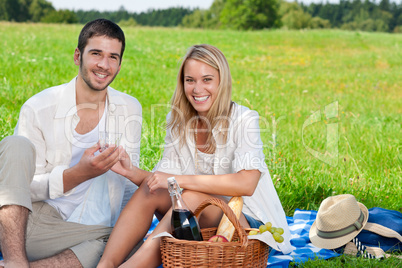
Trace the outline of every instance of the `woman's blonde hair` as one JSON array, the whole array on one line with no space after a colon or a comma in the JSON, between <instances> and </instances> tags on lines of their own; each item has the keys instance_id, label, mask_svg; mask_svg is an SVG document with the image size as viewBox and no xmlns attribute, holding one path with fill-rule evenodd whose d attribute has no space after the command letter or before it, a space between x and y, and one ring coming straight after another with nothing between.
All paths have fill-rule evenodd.
<instances>
[{"instance_id":1,"label":"woman's blonde hair","mask_svg":"<svg viewBox=\"0 0 402 268\"><path fill-rule=\"evenodd\" d=\"M206 116L201 118L208 127L207 132L206 153L214 153L216 146L216 142L213 137L212 133L212 129L216 128L224 130L228 128L230 120L229 120L232 104L231 98L232 88L232 81L228 63L222 52L217 48L213 46L205 44L191 46L183 59L177 77L177 85L171 101L171 116L169 121L167 127L172 129L172 134L174 138L180 138L180 143L182 146L185 142L190 129L196 129L198 120L198 114L186 97L184 90L184 67L188 59L193 59L204 63L216 69L219 73L220 81L217 92L217 96ZM225 143L227 139L227 130L221 133L222 142Z\"/></svg>"}]
</instances>

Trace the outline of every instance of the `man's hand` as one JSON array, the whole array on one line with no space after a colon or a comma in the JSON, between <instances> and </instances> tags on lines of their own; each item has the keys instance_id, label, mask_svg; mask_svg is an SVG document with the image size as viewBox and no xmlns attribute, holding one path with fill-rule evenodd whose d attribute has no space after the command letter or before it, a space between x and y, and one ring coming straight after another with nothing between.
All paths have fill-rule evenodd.
<instances>
[{"instance_id":1,"label":"man's hand","mask_svg":"<svg viewBox=\"0 0 402 268\"><path fill-rule=\"evenodd\" d=\"M103 174L109 170L119 161L119 150L113 145L108 148L96 156L95 157L95 152L101 148L97 142L93 147L86 149L83 155L78 163L74 166L64 171L63 175L64 189L64 193L72 189L81 183L85 181L93 178Z\"/></svg>"},{"instance_id":2,"label":"man's hand","mask_svg":"<svg viewBox=\"0 0 402 268\"><path fill-rule=\"evenodd\" d=\"M82 168L82 174L87 174L88 178L93 178L101 175L106 172L114 165L119 161L119 150L117 150L115 145L111 145L105 150L100 153L95 157L95 152L100 149L100 145L97 142L93 147L86 149L80 161L77 165L80 168Z\"/></svg>"}]
</instances>

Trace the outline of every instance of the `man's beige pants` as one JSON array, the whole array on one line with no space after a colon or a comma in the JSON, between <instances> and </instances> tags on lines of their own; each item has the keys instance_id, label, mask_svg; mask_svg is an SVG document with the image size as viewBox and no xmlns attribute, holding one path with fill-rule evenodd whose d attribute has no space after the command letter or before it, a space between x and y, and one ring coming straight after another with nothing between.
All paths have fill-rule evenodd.
<instances>
[{"instance_id":1,"label":"man's beige pants","mask_svg":"<svg viewBox=\"0 0 402 268\"><path fill-rule=\"evenodd\" d=\"M95 267L99 261L104 249L112 228L103 226L93 225L85 225L74 223L64 221L58 212L52 207L44 202L37 202L31 203L30 192L30 186L35 170L35 149L32 143L26 138L15 136L11 136L4 139L0 142L0 207L7 205L18 205L28 208L31 212L28 219L26 238L26 246L28 258L31 261L49 257L59 253L67 249L71 249L75 254L81 263L83 267Z\"/></svg>"}]
</instances>

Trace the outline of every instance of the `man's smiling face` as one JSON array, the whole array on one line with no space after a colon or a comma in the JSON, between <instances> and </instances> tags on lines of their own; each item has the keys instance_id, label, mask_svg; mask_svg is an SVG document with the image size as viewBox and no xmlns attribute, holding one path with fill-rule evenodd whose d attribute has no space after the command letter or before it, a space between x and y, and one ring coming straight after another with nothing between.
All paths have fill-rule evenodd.
<instances>
[{"instance_id":1,"label":"man's smiling face","mask_svg":"<svg viewBox=\"0 0 402 268\"><path fill-rule=\"evenodd\" d=\"M117 39L113 39L103 36L96 36L89 39L87 44L82 54L77 48L75 51L74 58L75 64L80 66L79 71L78 79L82 79L85 85L92 90L101 91L107 88L108 86L114 79L119 72L121 67L120 63L121 61L121 51L122 43Z\"/></svg>"}]
</instances>

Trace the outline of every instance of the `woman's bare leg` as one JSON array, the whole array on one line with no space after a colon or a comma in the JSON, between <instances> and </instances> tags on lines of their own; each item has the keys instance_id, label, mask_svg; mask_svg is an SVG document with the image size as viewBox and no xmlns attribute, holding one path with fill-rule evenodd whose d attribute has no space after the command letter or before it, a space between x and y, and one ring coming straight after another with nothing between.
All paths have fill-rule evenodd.
<instances>
[{"instance_id":1,"label":"woman's bare leg","mask_svg":"<svg viewBox=\"0 0 402 268\"><path fill-rule=\"evenodd\" d=\"M116 267L121 264L133 248L137 244L144 238L151 225L154 213L165 214L167 210L171 207L170 195L166 189L161 189L151 194L145 180L134 194L121 213L115 226L111 234L102 257L97 267Z\"/></svg>"},{"instance_id":2,"label":"woman's bare leg","mask_svg":"<svg viewBox=\"0 0 402 268\"><path fill-rule=\"evenodd\" d=\"M164 231L171 232L171 208L161 220L156 227L152 233L145 241L143 244L132 257L120 266L118 267L124 268L147 267L147 268L158 267L161 263L161 259L160 244L161 238L153 239L156 235Z\"/></svg>"}]
</instances>

